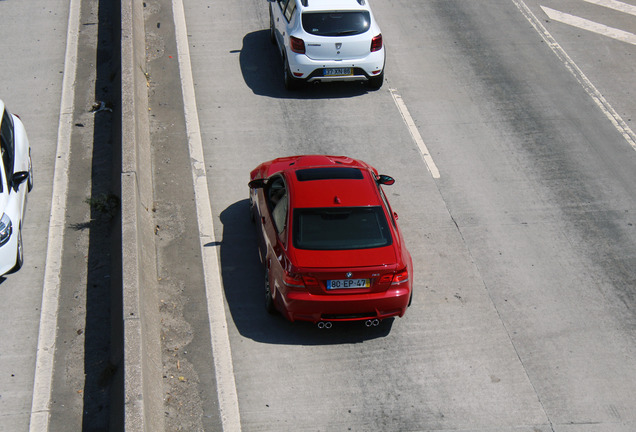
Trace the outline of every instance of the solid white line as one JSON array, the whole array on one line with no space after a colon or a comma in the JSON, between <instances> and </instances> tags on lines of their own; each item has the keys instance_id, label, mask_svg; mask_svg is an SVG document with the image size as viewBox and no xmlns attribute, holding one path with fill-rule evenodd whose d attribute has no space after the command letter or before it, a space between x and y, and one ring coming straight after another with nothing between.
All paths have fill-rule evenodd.
<instances>
[{"instance_id":1,"label":"solid white line","mask_svg":"<svg viewBox=\"0 0 636 432\"><path fill-rule=\"evenodd\" d=\"M607 101L580 69L572 60L522 0L512 0L512 1L544 40L597 105L632 148L636 151L636 135Z\"/></svg>"},{"instance_id":2,"label":"solid white line","mask_svg":"<svg viewBox=\"0 0 636 432\"><path fill-rule=\"evenodd\" d=\"M60 281L60 275L65 227L65 214L66 210L70 147L74 106L74 87L76 76L79 27L80 0L70 0L68 26L60 109L51 210L49 225L40 321L29 432L48 432L56 336Z\"/></svg>"},{"instance_id":3,"label":"solid white line","mask_svg":"<svg viewBox=\"0 0 636 432\"><path fill-rule=\"evenodd\" d=\"M636 6L631 5L629 4L614 0L582 0L587 2L626 13L636 16Z\"/></svg>"},{"instance_id":4,"label":"solid white line","mask_svg":"<svg viewBox=\"0 0 636 432\"><path fill-rule=\"evenodd\" d=\"M598 34L631 44L636 45L636 35L616 28L611 27L589 20L562 12L547 7L541 6L543 10L550 19L572 26Z\"/></svg>"},{"instance_id":5,"label":"solid white line","mask_svg":"<svg viewBox=\"0 0 636 432\"><path fill-rule=\"evenodd\" d=\"M398 109L403 118L412 137L419 149L422 157L431 175L435 179L439 179L440 175L439 171L434 162L409 112L407 107L402 98L398 93L396 89L390 89L391 94Z\"/></svg>"},{"instance_id":6,"label":"solid white line","mask_svg":"<svg viewBox=\"0 0 636 432\"><path fill-rule=\"evenodd\" d=\"M223 430L233 432L241 430L240 416L225 309L217 248L215 241L213 219L209 194L202 143L191 67L185 16L182 0L173 0L173 8L179 65L181 74L185 118L192 168L199 233L206 291L213 357L215 369L219 407Z\"/></svg>"}]
</instances>

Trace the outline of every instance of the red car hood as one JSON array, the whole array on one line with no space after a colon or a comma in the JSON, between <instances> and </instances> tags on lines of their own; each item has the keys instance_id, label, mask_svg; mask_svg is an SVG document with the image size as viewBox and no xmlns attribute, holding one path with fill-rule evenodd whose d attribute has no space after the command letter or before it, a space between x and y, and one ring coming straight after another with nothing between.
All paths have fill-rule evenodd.
<instances>
[{"instance_id":1,"label":"red car hood","mask_svg":"<svg viewBox=\"0 0 636 432\"><path fill-rule=\"evenodd\" d=\"M312 268L317 269L356 268L389 265L395 265L398 260L394 245L384 247L367 249L335 251L333 250L326 251L293 249L293 263L300 268L308 269Z\"/></svg>"}]
</instances>

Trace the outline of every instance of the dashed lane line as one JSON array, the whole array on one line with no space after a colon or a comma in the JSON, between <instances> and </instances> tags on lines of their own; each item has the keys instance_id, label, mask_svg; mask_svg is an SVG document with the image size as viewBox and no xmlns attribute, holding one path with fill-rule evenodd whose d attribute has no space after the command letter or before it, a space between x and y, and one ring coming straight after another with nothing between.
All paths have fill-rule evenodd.
<instances>
[{"instance_id":1,"label":"dashed lane line","mask_svg":"<svg viewBox=\"0 0 636 432\"><path fill-rule=\"evenodd\" d=\"M414 141L420 150L421 156L427 167L431 175L435 179L440 179L440 173L425 143L424 142L414 121L410 114L408 109L401 96L398 94L396 89L391 88L390 91L396 105Z\"/></svg>"}]
</instances>

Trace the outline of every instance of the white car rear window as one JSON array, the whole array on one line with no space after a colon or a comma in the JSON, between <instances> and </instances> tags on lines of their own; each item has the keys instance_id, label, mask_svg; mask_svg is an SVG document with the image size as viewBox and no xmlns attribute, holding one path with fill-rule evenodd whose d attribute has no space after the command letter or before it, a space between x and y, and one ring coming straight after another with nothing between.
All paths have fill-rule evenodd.
<instances>
[{"instance_id":1,"label":"white car rear window","mask_svg":"<svg viewBox=\"0 0 636 432\"><path fill-rule=\"evenodd\" d=\"M370 13L367 11L346 11L344 12L305 12L302 16L302 21L303 29L309 34L321 36L341 36L362 34L370 29Z\"/></svg>"}]
</instances>

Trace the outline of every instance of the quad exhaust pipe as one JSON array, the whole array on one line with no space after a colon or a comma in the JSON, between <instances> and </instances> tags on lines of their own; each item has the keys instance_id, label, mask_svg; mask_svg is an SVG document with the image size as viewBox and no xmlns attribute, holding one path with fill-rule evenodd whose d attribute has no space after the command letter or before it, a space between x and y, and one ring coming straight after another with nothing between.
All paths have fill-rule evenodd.
<instances>
[{"instance_id":1,"label":"quad exhaust pipe","mask_svg":"<svg viewBox=\"0 0 636 432\"><path fill-rule=\"evenodd\" d=\"M331 329L333 324L329 321L319 321L316 326L320 329ZM365 326L368 327L375 327L379 325L380 324L380 320L376 318L374 319L369 319L365 321Z\"/></svg>"}]
</instances>

